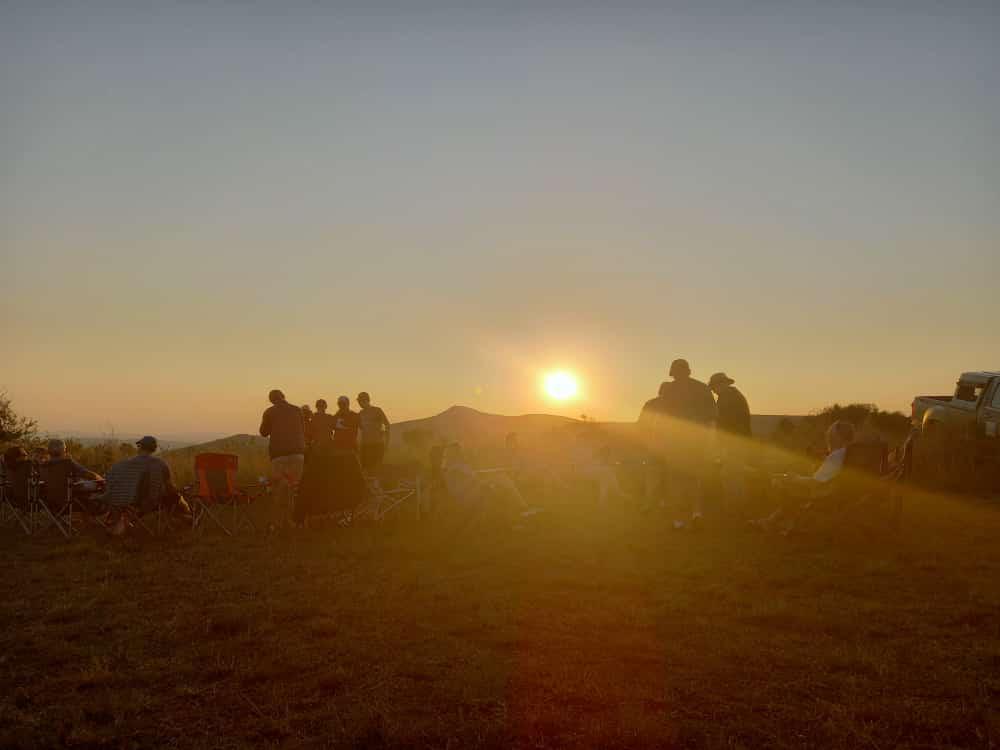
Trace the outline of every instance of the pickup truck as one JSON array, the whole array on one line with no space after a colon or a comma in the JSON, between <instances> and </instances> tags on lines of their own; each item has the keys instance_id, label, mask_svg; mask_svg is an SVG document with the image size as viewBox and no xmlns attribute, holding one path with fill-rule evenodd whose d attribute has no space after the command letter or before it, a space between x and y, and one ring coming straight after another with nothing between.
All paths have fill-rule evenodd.
<instances>
[{"instance_id":1,"label":"pickup truck","mask_svg":"<svg viewBox=\"0 0 1000 750\"><path fill-rule=\"evenodd\" d=\"M949 396L917 396L912 403L911 419L913 424L922 434L943 433L964 438L1000 438L1000 371L964 372L958 380L954 394Z\"/></svg>"}]
</instances>

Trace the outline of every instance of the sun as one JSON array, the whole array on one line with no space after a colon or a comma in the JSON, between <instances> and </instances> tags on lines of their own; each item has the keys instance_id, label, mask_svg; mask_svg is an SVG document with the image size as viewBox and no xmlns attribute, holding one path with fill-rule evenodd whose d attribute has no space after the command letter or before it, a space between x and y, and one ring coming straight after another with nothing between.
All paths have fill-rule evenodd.
<instances>
[{"instance_id":1,"label":"sun","mask_svg":"<svg viewBox=\"0 0 1000 750\"><path fill-rule=\"evenodd\" d=\"M578 394L579 388L577 379L572 373L560 370L547 373L544 377L544 390L550 397L556 400L562 401L571 399Z\"/></svg>"}]
</instances>

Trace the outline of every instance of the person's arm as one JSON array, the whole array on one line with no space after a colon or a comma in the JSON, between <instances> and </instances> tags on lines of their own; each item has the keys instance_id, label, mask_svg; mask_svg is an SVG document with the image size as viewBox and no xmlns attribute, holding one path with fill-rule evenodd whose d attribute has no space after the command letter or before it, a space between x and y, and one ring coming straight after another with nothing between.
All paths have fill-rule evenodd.
<instances>
[{"instance_id":1,"label":"person's arm","mask_svg":"<svg viewBox=\"0 0 1000 750\"><path fill-rule=\"evenodd\" d=\"M71 459L72 472L73 476L92 480L97 480L101 479L100 475L88 469L75 461L76 460Z\"/></svg>"},{"instance_id":2,"label":"person's arm","mask_svg":"<svg viewBox=\"0 0 1000 750\"><path fill-rule=\"evenodd\" d=\"M390 422L387 417L383 410L380 408L380 413L382 424L384 427L384 442L387 448L390 441Z\"/></svg>"},{"instance_id":3,"label":"person's arm","mask_svg":"<svg viewBox=\"0 0 1000 750\"><path fill-rule=\"evenodd\" d=\"M269 409L264 411L259 431L261 436L265 437L269 437L271 433L271 410Z\"/></svg>"},{"instance_id":4,"label":"person's arm","mask_svg":"<svg viewBox=\"0 0 1000 750\"><path fill-rule=\"evenodd\" d=\"M171 470L169 464L161 460L162 466L162 476L164 484L164 488L167 493L176 494L178 491L173 482Z\"/></svg>"}]
</instances>

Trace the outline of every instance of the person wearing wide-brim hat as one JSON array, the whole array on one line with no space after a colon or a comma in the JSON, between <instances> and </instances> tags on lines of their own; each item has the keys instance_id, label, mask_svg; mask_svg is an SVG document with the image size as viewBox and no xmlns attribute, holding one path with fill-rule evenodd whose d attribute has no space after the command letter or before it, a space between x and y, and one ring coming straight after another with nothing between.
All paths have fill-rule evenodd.
<instances>
[{"instance_id":1,"label":"person wearing wide-brim hat","mask_svg":"<svg viewBox=\"0 0 1000 750\"><path fill-rule=\"evenodd\" d=\"M708 387L717 395L717 412L716 425L718 430L726 433L748 437L752 435L750 412L747 400L744 396L734 385L735 381L722 372L717 372L710 377Z\"/></svg>"},{"instance_id":2,"label":"person wearing wide-brim hat","mask_svg":"<svg viewBox=\"0 0 1000 750\"><path fill-rule=\"evenodd\" d=\"M709 387L717 396L717 427L722 460L721 477L726 493L731 502L740 503L745 496L745 466L751 453L752 443L751 417L747 400L734 385L735 381L724 373L719 372L712 375L708 383Z\"/></svg>"}]
</instances>

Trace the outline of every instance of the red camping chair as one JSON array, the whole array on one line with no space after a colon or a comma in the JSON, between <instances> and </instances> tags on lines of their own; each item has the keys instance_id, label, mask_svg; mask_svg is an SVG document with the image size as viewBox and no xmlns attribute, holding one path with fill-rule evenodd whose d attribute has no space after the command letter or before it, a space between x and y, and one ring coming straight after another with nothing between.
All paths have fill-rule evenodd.
<instances>
[{"instance_id":1,"label":"red camping chair","mask_svg":"<svg viewBox=\"0 0 1000 750\"><path fill-rule=\"evenodd\" d=\"M243 527L256 528L247 511L253 498L235 485L239 459L237 455L218 453L203 453L195 456L195 484L191 491L190 500L192 507L194 529L201 527L206 519L210 519L225 533L229 535Z\"/></svg>"}]
</instances>

